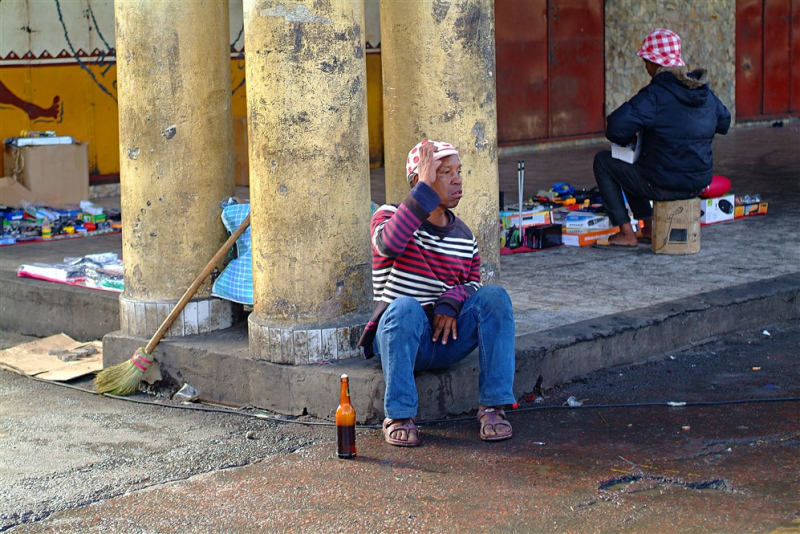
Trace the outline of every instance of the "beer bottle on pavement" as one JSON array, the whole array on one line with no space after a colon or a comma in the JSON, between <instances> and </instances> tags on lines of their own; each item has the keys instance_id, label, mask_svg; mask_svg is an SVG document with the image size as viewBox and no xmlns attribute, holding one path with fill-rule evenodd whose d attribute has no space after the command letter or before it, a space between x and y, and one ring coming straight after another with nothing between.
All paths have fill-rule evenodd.
<instances>
[{"instance_id":1,"label":"beer bottle on pavement","mask_svg":"<svg viewBox=\"0 0 800 534\"><path fill-rule=\"evenodd\" d=\"M350 401L349 380L347 374L341 374L340 403L336 411L337 445L337 454L339 458L348 459L354 459L356 456L355 427L356 413Z\"/></svg>"}]
</instances>

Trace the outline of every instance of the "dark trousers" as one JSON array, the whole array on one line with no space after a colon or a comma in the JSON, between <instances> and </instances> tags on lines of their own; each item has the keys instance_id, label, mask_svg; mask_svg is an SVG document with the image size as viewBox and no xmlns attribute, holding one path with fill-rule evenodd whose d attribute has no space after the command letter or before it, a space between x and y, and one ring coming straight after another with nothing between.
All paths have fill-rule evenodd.
<instances>
[{"instance_id":1,"label":"dark trousers","mask_svg":"<svg viewBox=\"0 0 800 534\"><path fill-rule=\"evenodd\" d=\"M624 193L635 220L647 220L652 219L652 209L649 200L660 201L683 200L697 197L700 191L676 191L663 189L656 186L643 177L637 164L632 164L612 158L610 151L601 151L595 156L593 169L598 188L611 223L615 226L630 222L628 211L625 205Z\"/></svg>"}]
</instances>

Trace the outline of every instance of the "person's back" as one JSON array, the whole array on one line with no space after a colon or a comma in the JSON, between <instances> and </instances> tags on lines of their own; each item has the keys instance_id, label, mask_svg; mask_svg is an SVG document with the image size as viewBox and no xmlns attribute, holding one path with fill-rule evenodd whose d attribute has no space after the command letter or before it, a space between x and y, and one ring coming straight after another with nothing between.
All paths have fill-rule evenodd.
<instances>
[{"instance_id":1,"label":"person's back","mask_svg":"<svg viewBox=\"0 0 800 534\"><path fill-rule=\"evenodd\" d=\"M622 145L641 142L640 159L632 164L614 158L609 150L596 153L593 169L603 203L612 225L620 227L620 232L593 244L595 248L634 250L640 242L650 244L652 212L650 201L684 200L696 197L712 182L712 141L715 133L726 134L731 122L730 113L709 87L705 69L688 71L681 57L681 41L677 34L665 28L657 28L649 33L637 53L644 61L646 70L651 77L650 83L608 116L606 134L610 141ZM641 224L640 235L636 235L630 222L629 209Z\"/></svg>"},{"instance_id":2,"label":"person's back","mask_svg":"<svg viewBox=\"0 0 800 534\"><path fill-rule=\"evenodd\" d=\"M607 136L610 140L625 145L636 132L635 128L641 128L643 145L638 163L645 177L661 188L679 191L695 191L707 186L711 181L713 162L711 144L715 133L726 134L730 124L730 115L708 85L707 70L697 69L689 72L685 66L658 68L650 83L628 102L619 108L608 117Z\"/></svg>"}]
</instances>

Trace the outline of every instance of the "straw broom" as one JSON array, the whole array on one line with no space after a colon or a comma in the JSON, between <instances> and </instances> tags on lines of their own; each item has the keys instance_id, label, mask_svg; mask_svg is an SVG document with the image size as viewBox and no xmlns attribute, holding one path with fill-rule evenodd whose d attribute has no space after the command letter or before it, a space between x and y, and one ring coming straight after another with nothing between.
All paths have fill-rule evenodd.
<instances>
[{"instance_id":1,"label":"straw broom","mask_svg":"<svg viewBox=\"0 0 800 534\"><path fill-rule=\"evenodd\" d=\"M106 393L122 396L133 394L137 391L144 373L153 362L152 353L167 331L203 282L210 274L223 257L247 228L250 222L250 215L248 215L204 268L186 291L145 347L138 348L129 360L120 364L104 369L98 373L94 380L97 393L101 394Z\"/></svg>"}]
</instances>

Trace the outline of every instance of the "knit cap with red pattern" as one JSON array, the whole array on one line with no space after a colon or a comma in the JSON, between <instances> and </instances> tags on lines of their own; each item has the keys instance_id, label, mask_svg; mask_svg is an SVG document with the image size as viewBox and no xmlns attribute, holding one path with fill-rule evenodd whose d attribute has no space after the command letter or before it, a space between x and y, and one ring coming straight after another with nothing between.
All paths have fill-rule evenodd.
<instances>
[{"instance_id":1,"label":"knit cap with red pattern","mask_svg":"<svg viewBox=\"0 0 800 534\"><path fill-rule=\"evenodd\" d=\"M427 140L419 143L412 148L408 155L406 169L407 167L407 179L410 184L414 176L418 174L419 151L423 144L430 143L434 145L438 150L434 153L434 161L452 155L458 155L457 149L451 144L443 142L431 140Z\"/></svg>"}]
</instances>

